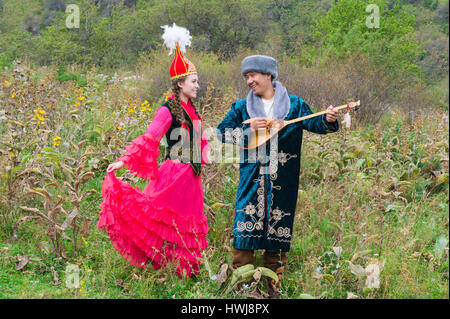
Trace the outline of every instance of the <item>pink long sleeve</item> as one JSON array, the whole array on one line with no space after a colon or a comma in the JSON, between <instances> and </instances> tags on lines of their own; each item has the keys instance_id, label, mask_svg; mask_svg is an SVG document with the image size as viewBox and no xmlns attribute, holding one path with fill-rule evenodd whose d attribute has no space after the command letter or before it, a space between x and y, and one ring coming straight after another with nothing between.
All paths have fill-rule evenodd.
<instances>
[{"instance_id":1,"label":"pink long sleeve","mask_svg":"<svg viewBox=\"0 0 450 319\"><path fill-rule=\"evenodd\" d=\"M125 147L126 151L118 160L123 161L130 171L137 176L142 178L149 179L156 178L158 171L157 157L159 156L159 144L161 139L165 134L171 125L172 117L167 107L160 107L157 112L151 124L144 134L134 139L130 145Z\"/></svg>"},{"instance_id":2,"label":"pink long sleeve","mask_svg":"<svg viewBox=\"0 0 450 319\"><path fill-rule=\"evenodd\" d=\"M161 106L157 111L153 120L151 124L146 131L145 134L151 134L156 140L160 141L164 135L165 135L171 124L172 120L172 116L168 108L164 106Z\"/></svg>"}]
</instances>

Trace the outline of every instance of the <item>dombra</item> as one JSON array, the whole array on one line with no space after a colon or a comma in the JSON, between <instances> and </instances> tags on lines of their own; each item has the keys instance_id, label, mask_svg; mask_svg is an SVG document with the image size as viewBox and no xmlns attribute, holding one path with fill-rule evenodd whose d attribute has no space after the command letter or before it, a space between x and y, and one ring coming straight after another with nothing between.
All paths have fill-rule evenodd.
<instances>
[{"instance_id":1,"label":"dombra","mask_svg":"<svg viewBox=\"0 0 450 319\"><path fill-rule=\"evenodd\" d=\"M274 121L274 119L266 119L266 128L254 131L250 134L249 138L249 142L247 146L242 146L243 148L248 149L253 149L258 147L262 145L276 135L286 127L291 124L299 122L304 120L322 115L326 113L326 110L312 114L302 117L286 121L282 120L277 120L276 126L270 127L270 122ZM356 102L351 102L347 104L335 107L334 109L338 111L344 109L353 109L357 110L360 105L360 99ZM241 123L245 124L253 122L257 118L252 118Z\"/></svg>"}]
</instances>

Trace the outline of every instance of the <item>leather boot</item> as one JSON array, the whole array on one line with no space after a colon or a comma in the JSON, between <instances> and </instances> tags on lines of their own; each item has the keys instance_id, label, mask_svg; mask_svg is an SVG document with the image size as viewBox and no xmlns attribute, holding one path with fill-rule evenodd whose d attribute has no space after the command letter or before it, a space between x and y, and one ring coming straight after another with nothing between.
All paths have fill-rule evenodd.
<instances>
[{"instance_id":1,"label":"leather boot","mask_svg":"<svg viewBox=\"0 0 450 319\"><path fill-rule=\"evenodd\" d=\"M275 272L278 278L277 284L274 279L267 279L267 285L269 297L271 299L279 299L279 293L281 286L282 277L284 269L284 267L287 263L287 253L285 252L278 253L270 252L265 251L264 256L264 267L268 268Z\"/></svg>"},{"instance_id":2,"label":"leather boot","mask_svg":"<svg viewBox=\"0 0 450 319\"><path fill-rule=\"evenodd\" d=\"M232 265L234 269L238 268L247 264L253 264L254 266L255 262L254 251L252 250L245 250L233 248L233 252Z\"/></svg>"}]
</instances>

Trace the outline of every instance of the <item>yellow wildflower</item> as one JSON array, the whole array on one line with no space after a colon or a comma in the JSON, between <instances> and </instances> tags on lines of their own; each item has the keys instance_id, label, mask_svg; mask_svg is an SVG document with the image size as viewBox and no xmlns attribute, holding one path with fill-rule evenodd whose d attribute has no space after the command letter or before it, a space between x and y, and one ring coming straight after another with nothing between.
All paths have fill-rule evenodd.
<instances>
[{"instance_id":1,"label":"yellow wildflower","mask_svg":"<svg viewBox=\"0 0 450 319\"><path fill-rule=\"evenodd\" d=\"M79 101L83 101L85 98L86 97L82 96L78 98Z\"/></svg>"},{"instance_id":2,"label":"yellow wildflower","mask_svg":"<svg viewBox=\"0 0 450 319\"><path fill-rule=\"evenodd\" d=\"M148 109L149 103L146 99L141 105L141 111L144 112Z\"/></svg>"},{"instance_id":3,"label":"yellow wildflower","mask_svg":"<svg viewBox=\"0 0 450 319\"><path fill-rule=\"evenodd\" d=\"M54 144L53 142L53 144L55 147L59 145L60 143L61 137L57 136L54 138L53 139Z\"/></svg>"},{"instance_id":4,"label":"yellow wildflower","mask_svg":"<svg viewBox=\"0 0 450 319\"><path fill-rule=\"evenodd\" d=\"M128 111L129 113L133 113L135 110L135 106L134 105L130 105L129 107L128 105Z\"/></svg>"},{"instance_id":5,"label":"yellow wildflower","mask_svg":"<svg viewBox=\"0 0 450 319\"><path fill-rule=\"evenodd\" d=\"M118 125L117 130L119 130L119 131L123 129L123 128L119 126Z\"/></svg>"},{"instance_id":6,"label":"yellow wildflower","mask_svg":"<svg viewBox=\"0 0 450 319\"><path fill-rule=\"evenodd\" d=\"M80 102L77 102L73 105L76 107L80 106Z\"/></svg>"},{"instance_id":7,"label":"yellow wildflower","mask_svg":"<svg viewBox=\"0 0 450 319\"><path fill-rule=\"evenodd\" d=\"M38 122L38 126L39 125L43 124L46 119L40 115L46 114L45 113L45 110L41 109L41 108L39 105L38 107L35 111L35 113L34 120L35 118Z\"/></svg>"},{"instance_id":8,"label":"yellow wildflower","mask_svg":"<svg viewBox=\"0 0 450 319\"><path fill-rule=\"evenodd\" d=\"M166 96L165 99L166 103L168 100L169 96Z\"/></svg>"},{"instance_id":9,"label":"yellow wildflower","mask_svg":"<svg viewBox=\"0 0 450 319\"><path fill-rule=\"evenodd\" d=\"M10 84L6 79L3 84L5 88L6 86L7 88L11 85Z\"/></svg>"},{"instance_id":10,"label":"yellow wildflower","mask_svg":"<svg viewBox=\"0 0 450 319\"><path fill-rule=\"evenodd\" d=\"M11 95L11 98L16 98L17 96L14 90Z\"/></svg>"}]
</instances>

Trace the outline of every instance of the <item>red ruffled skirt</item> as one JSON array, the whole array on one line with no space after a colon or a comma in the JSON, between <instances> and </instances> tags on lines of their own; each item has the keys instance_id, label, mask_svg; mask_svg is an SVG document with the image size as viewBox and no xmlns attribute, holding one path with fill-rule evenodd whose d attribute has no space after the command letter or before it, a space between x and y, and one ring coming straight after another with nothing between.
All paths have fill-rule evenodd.
<instances>
[{"instance_id":1,"label":"red ruffled skirt","mask_svg":"<svg viewBox=\"0 0 450 319\"><path fill-rule=\"evenodd\" d=\"M103 203L101 205L100 217L97 226L107 231L112 244L132 265L144 268L149 261L156 270L170 262L174 262L177 267L177 274L188 276L198 273L202 258L201 253L207 246L206 236L208 232L207 219L203 213L203 192L201 178L195 175L190 165L181 163L177 161L166 160L158 170L157 178L151 180L143 192L138 187L134 188L116 177L114 173L107 173L102 188Z\"/></svg>"}]
</instances>

